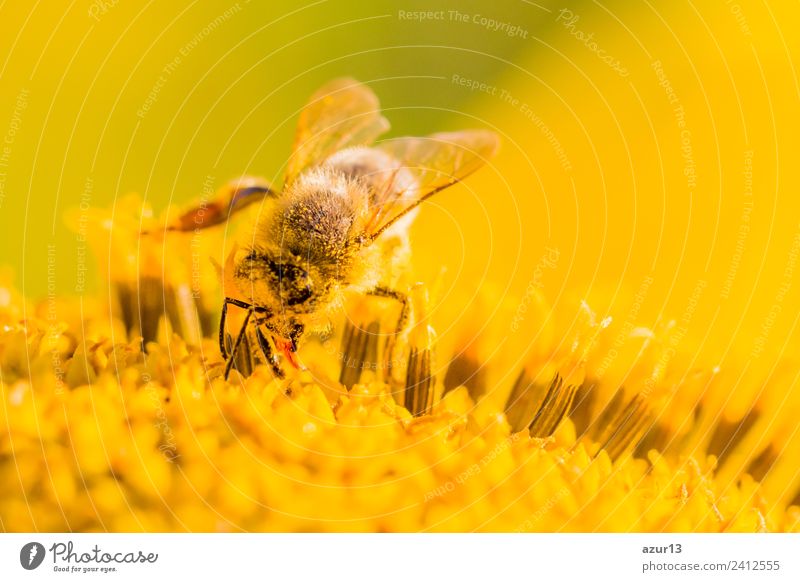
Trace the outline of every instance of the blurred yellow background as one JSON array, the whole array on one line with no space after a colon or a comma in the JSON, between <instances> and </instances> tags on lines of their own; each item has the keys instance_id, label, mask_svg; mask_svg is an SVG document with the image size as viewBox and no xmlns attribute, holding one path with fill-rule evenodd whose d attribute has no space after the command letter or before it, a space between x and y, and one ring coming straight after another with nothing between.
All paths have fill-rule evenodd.
<instances>
[{"instance_id":1,"label":"blurred yellow background","mask_svg":"<svg viewBox=\"0 0 800 582\"><path fill-rule=\"evenodd\" d=\"M258 174L278 183L300 106L321 83L338 76L352 75L376 90L397 135L472 127L491 127L503 136L503 148L494 165L436 198L420 215L413 236L420 279L432 281L443 266L448 270L441 300L466 305L485 282L519 298L533 284L558 306L573 306L583 298L600 313L630 314L640 326L674 318L686 324L680 348L702 352L705 364L734 358L770 373L773 357L791 353L798 313L797 257L800 246L798 136L797 7L757 2L677 3L577 2L315 2L304 5L288 2L134 3L96 0L52 5L5 4L0 10L0 80L0 228L6 235L0 263L8 266L18 287L28 295L90 293L100 291L96 265L89 261L85 288L77 267L81 244L62 219L68 209L86 205L109 208L118 196L137 191L158 210L196 198L210 178L217 186L240 174ZM48 244L55 250L55 268L48 282Z\"/></svg>"}]
</instances>

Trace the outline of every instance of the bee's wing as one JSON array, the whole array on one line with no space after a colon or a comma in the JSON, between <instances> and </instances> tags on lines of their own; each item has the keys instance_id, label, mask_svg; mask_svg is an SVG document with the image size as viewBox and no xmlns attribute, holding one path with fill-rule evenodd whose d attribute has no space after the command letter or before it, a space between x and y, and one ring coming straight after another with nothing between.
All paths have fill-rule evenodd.
<instances>
[{"instance_id":1,"label":"bee's wing","mask_svg":"<svg viewBox=\"0 0 800 582\"><path fill-rule=\"evenodd\" d=\"M438 133L425 137L408 137L386 140L375 147L388 153L400 162L401 166L411 172L416 179L414 197L407 196L407 191L386 185L373 206L364 237L367 241L373 240L404 215L428 198L458 182L485 164L496 153L499 143L496 133L485 130L466 130L456 132ZM394 181L394 174L389 180Z\"/></svg>"},{"instance_id":2,"label":"bee's wing","mask_svg":"<svg viewBox=\"0 0 800 582\"><path fill-rule=\"evenodd\" d=\"M326 84L313 94L301 113L296 133L293 151L288 163L285 184L289 184L306 168L319 164L336 151L352 146L369 145L380 135L389 129L389 123L380 113L378 99L369 87L351 78L340 78Z\"/></svg>"},{"instance_id":3,"label":"bee's wing","mask_svg":"<svg viewBox=\"0 0 800 582\"><path fill-rule=\"evenodd\" d=\"M220 188L210 200L202 200L166 225L166 231L192 231L217 225L227 221L230 216L253 203L269 197L276 197L276 193L264 179L255 177L245 176L233 181Z\"/></svg>"}]
</instances>

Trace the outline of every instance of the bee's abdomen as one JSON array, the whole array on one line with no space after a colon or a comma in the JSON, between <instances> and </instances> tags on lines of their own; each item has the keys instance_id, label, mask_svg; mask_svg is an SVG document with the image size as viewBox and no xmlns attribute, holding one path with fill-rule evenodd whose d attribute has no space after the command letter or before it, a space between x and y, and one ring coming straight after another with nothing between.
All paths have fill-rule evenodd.
<instances>
[{"instance_id":1,"label":"bee's abdomen","mask_svg":"<svg viewBox=\"0 0 800 582\"><path fill-rule=\"evenodd\" d=\"M370 205L381 204L385 202L384 198L393 196L395 192L405 190L413 185L413 180L406 170L402 169L401 164L386 152L377 149L364 147L355 147L339 151L329 158L326 164L349 177L350 179L359 181L368 188Z\"/></svg>"}]
</instances>

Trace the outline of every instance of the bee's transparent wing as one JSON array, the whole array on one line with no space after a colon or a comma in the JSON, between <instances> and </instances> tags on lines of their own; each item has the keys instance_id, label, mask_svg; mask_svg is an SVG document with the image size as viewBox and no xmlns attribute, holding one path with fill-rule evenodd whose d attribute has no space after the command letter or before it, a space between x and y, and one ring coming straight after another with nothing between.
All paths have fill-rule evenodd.
<instances>
[{"instance_id":1,"label":"bee's transparent wing","mask_svg":"<svg viewBox=\"0 0 800 582\"><path fill-rule=\"evenodd\" d=\"M495 133L485 130L466 130L456 132L438 133L425 137L408 137L386 140L375 147L388 153L401 163L402 167L410 171L416 180L414 196L409 198L408 192L388 184L381 190L372 211L364 237L372 241L400 218L423 201L458 182L488 162L498 149L499 141Z\"/></svg>"},{"instance_id":2,"label":"bee's transparent wing","mask_svg":"<svg viewBox=\"0 0 800 582\"><path fill-rule=\"evenodd\" d=\"M296 133L293 151L288 163L285 184L289 184L306 168L319 164L335 152L348 147L372 144L377 137L389 129L389 123L380 113L379 102L372 90L352 78L340 78L326 84L313 94L301 113Z\"/></svg>"},{"instance_id":3,"label":"bee's transparent wing","mask_svg":"<svg viewBox=\"0 0 800 582\"><path fill-rule=\"evenodd\" d=\"M210 199L204 199L187 210L166 225L166 231L192 231L217 225L227 221L230 216L253 203L271 197L276 197L276 193L264 179L250 176L244 176L230 182L218 190L216 194Z\"/></svg>"}]
</instances>

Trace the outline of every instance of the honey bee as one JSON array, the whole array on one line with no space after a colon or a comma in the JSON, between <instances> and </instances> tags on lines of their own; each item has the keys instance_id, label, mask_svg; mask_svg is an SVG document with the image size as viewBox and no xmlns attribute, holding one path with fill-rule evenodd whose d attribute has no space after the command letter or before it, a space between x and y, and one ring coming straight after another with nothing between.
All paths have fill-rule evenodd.
<instances>
[{"instance_id":1,"label":"honey bee","mask_svg":"<svg viewBox=\"0 0 800 582\"><path fill-rule=\"evenodd\" d=\"M282 359L301 369L297 354L298 345L306 332L323 330L346 293L357 292L396 298L406 314L408 304L403 293L390 288L409 256L409 227L421 203L475 171L492 157L498 146L496 134L485 130L470 130L419 137L403 137L375 142L390 126L381 114L378 99L366 85L345 77L328 83L313 94L301 112L292 154L287 165L284 187L278 192L258 178L241 178L223 197L203 206L201 222L198 208L183 214L169 229L182 230L224 222L229 215L257 201L264 203L247 239L234 246L222 268L224 296L219 332L220 351L226 360L226 379L245 335L249 329L276 376L285 376ZM245 310L244 320L237 334L226 333L226 318L230 304Z\"/></svg>"}]
</instances>

